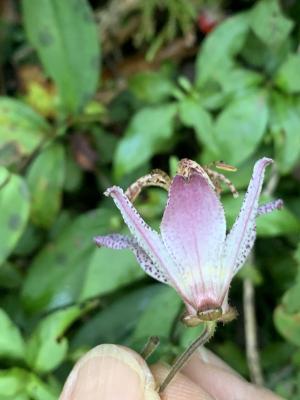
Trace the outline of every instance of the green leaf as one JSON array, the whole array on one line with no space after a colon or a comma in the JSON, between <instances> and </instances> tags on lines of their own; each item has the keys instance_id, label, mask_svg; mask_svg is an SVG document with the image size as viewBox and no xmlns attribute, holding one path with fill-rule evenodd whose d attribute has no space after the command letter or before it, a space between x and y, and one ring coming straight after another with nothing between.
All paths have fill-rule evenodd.
<instances>
[{"instance_id":1,"label":"green leaf","mask_svg":"<svg viewBox=\"0 0 300 400\"><path fill-rule=\"evenodd\" d=\"M35 375L29 372L19 368L14 368L7 370L0 370L0 395L2 400L56 400L58 395L53 389L49 387L43 382Z\"/></svg>"},{"instance_id":2,"label":"green leaf","mask_svg":"<svg viewBox=\"0 0 300 400\"><path fill-rule=\"evenodd\" d=\"M72 303L80 298L82 288L89 270L88 266L95 249L95 245L93 242L93 237L100 234L106 234L111 230L115 214L108 210L102 209L84 214L77 218L57 235L53 242L49 242L37 255L34 259L25 280L22 293L23 303L28 311L33 312L60 307Z\"/></svg>"},{"instance_id":3,"label":"green leaf","mask_svg":"<svg viewBox=\"0 0 300 400\"><path fill-rule=\"evenodd\" d=\"M29 197L27 188L22 178L16 175L11 174L0 188L0 234L1 238L0 245L0 265L2 264L10 253L11 253L25 229L29 214Z\"/></svg>"},{"instance_id":4,"label":"green leaf","mask_svg":"<svg viewBox=\"0 0 300 400\"><path fill-rule=\"evenodd\" d=\"M19 269L14 265L8 262L7 262L0 266L0 287L11 289L20 287L21 284L23 279L22 275Z\"/></svg>"},{"instance_id":5,"label":"green leaf","mask_svg":"<svg viewBox=\"0 0 300 400\"><path fill-rule=\"evenodd\" d=\"M47 72L57 85L64 108L71 113L77 113L95 93L99 75L100 50L97 29L90 6L86 0L70 0L66 1L56 0L23 0L23 14L26 31L29 39L36 50Z\"/></svg>"},{"instance_id":6,"label":"green leaf","mask_svg":"<svg viewBox=\"0 0 300 400\"><path fill-rule=\"evenodd\" d=\"M85 310L80 307L74 306L69 308L55 312L42 319L32 333L28 341L26 349L26 360L33 370L39 373L47 373L58 367L65 358L68 350L68 342L64 335L65 332L68 328Z\"/></svg>"},{"instance_id":7,"label":"green leaf","mask_svg":"<svg viewBox=\"0 0 300 400\"><path fill-rule=\"evenodd\" d=\"M95 248L88 266L88 271L81 293L80 300L82 300L96 296L103 295L111 292L137 280L145 276L144 272L138 264L132 252L128 250L116 250L105 248Z\"/></svg>"},{"instance_id":8,"label":"green leaf","mask_svg":"<svg viewBox=\"0 0 300 400\"><path fill-rule=\"evenodd\" d=\"M300 307L300 278L298 275L296 283L286 292L285 293L282 300L282 303L286 311L291 314L293 313L297 313L299 311ZM299 276L299 271L298 274Z\"/></svg>"},{"instance_id":9,"label":"green leaf","mask_svg":"<svg viewBox=\"0 0 300 400\"><path fill-rule=\"evenodd\" d=\"M300 67L300 54L290 54L283 64L282 64L277 73L275 77L275 84L284 91L291 94L300 92L300 73L299 75Z\"/></svg>"},{"instance_id":10,"label":"green leaf","mask_svg":"<svg viewBox=\"0 0 300 400\"><path fill-rule=\"evenodd\" d=\"M292 21L286 17L283 14L278 0L260 0L251 11L250 20L250 25L255 34L268 46L277 46L283 42L288 36L294 25Z\"/></svg>"},{"instance_id":11,"label":"green leaf","mask_svg":"<svg viewBox=\"0 0 300 400\"><path fill-rule=\"evenodd\" d=\"M204 42L199 51L196 62L196 82L197 86L201 86L210 80L218 80L219 75L224 73L224 71L229 69L234 65L233 57L239 52L243 45L249 28L248 25L248 14L240 14L227 19L213 30L207 37Z\"/></svg>"},{"instance_id":12,"label":"green leaf","mask_svg":"<svg viewBox=\"0 0 300 400\"><path fill-rule=\"evenodd\" d=\"M80 346L86 346L93 347L100 343L120 343L124 344L128 342L128 337L135 328L138 321L154 298L161 292L161 284L153 284L146 287L142 287L131 292L126 291L123 296L112 302L109 306L102 310L84 323L77 331L71 343L72 349L76 349Z\"/></svg>"},{"instance_id":13,"label":"green leaf","mask_svg":"<svg viewBox=\"0 0 300 400\"><path fill-rule=\"evenodd\" d=\"M10 177L10 173L9 173L8 169L3 166L0 165L0 191L3 185L4 186L8 181Z\"/></svg>"},{"instance_id":14,"label":"green leaf","mask_svg":"<svg viewBox=\"0 0 300 400\"><path fill-rule=\"evenodd\" d=\"M218 153L218 149L216 145L216 138L215 140L213 121L210 113L205 110L202 106L199 100L190 97L186 97L179 102L179 116L183 124L187 126L195 129L196 136L200 144L205 145L209 150L217 155ZM216 159L218 158L216 155Z\"/></svg>"},{"instance_id":15,"label":"green leaf","mask_svg":"<svg viewBox=\"0 0 300 400\"><path fill-rule=\"evenodd\" d=\"M39 226L46 227L51 226L59 211L61 203L62 188L65 175L65 156L63 146L57 143L53 143L41 152L31 164L27 174L27 181L31 194L31 216L33 223Z\"/></svg>"},{"instance_id":16,"label":"green leaf","mask_svg":"<svg viewBox=\"0 0 300 400\"><path fill-rule=\"evenodd\" d=\"M9 165L20 160L24 157L31 155L44 140L49 136L50 128L46 121L29 107L20 101L1 96L0 101L0 165Z\"/></svg>"},{"instance_id":17,"label":"green leaf","mask_svg":"<svg viewBox=\"0 0 300 400\"><path fill-rule=\"evenodd\" d=\"M140 100L152 104L159 103L164 101L168 99L173 92L175 87L167 73L168 71L163 70L158 72L154 71L147 71L141 72L135 75L129 79L129 88L134 95Z\"/></svg>"},{"instance_id":18,"label":"green leaf","mask_svg":"<svg viewBox=\"0 0 300 400\"><path fill-rule=\"evenodd\" d=\"M294 214L289 211L287 207L284 207L283 209L275 211L269 214L264 215L257 217L256 221L257 227L257 232L258 236L269 237L281 235L291 234L299 232L300 226L300 221ZM228 226L232 226L239 213L243 199L245 193L240 193L239 199L234 199L231 195L227 195L222 197L222 202L224 206L227 220ZM270 197L262 196L260 200L260 204L263 204L267 202L272 200Z\"/></svg>"},{"instance_id":19,"label":"green leaf","mask_svg":"<svg viewBox=\"0 0 300 400\"><path fill-rule=\"evenodd\" d=\"M168 338L170 336L174 322L180 310L182 303L180 298L176 292L170 287L161 285L161 288L157 295L155 295L138 321L132 336L132 342L143 339L145 342L151 336L156 336Z\"/></svg>"},{"instance_id":20,"label":"green leaf","mask_svg":"<svg viewBox=\"0 0 300 400\"><path fill-rule=\"evenodd\" d=\"M297 104L294 98L289 98L275 93L271 98L271 116L270 121L271 131L274 139L275 147L275 158L282 173L288 173L296 164L300 157L300 110L299 103Z\"/></svg>"},{"instance_id":21,"label":"green leaf","mask_svg":"<svg viewBox=\"0 0 300 400\"><path fill-rule=\"evenodd\" d=\"M21 334L19 330L15 324L11 320L4 310L0 309L0 357L7 359L23 359L25 352L25 344Z\"/></svg>"},{"instance_id":22,"label":"green leaf","mask_svg":"<svg viewBox=\"0 0 300 400\"><path fill-rule=\"evenodd\" d=\"M235 96L239 93L247 92L250 88L257 87L263 80L263 76L256 72L249 70L237 67L233 67L233 68L229 70L224 72L224 74L220 76L218 81L220 85L222 90L227 94L232 94Z\"/></svg>"},{"instance_id":23,"label":"green leaf","mask_svg":"<svg viewBox=\"0 0 300 400\"><path fill-rule=\"evenodd\" d=\"M250 93L232 101L220 114L216 120L215 131L216 139L220 150L221 158L231 165L239 165L252 154L254 153L260 142L265 132L268 118L268 110L265 97L262 93Z\"/></svg>"},{"instance_id":24,"label":"green leaf","mask_svg":"<svg viewBox=\"0 0 300 400\"><path fill-rule=\"evenodd\" d=\"M73 157L73 156L70 151L66 151L65 164L65 169L64 190L67 192L75 192L79 190L83 182L83 171Z\"/></svg>"},{"instance_id":25,"label":"green leaf","mask_svg":"<svg viewBox=\"0 0 300 400\"><path fill-rule=\"evenodd\" d=\"M279 67L286 59L290 53L293 45L292 42L292 37L289 37L277 46L275 47L269 47L258 37L251 31L239 55L243 61L244 64L264 73L264 78L273 76L276 72Z\"/></svg>"},{"instance_id":26,"label":"green leaf","mask_svg":"<svg viewBox=\"0 0 300 400\"><path fill-rule=\"evenodd\" d=\"M274 314L274 322L276 327L278 331L285 339L298 346L300 346L300 313L288 314L282 304L275 309Z\"/></svg>"},{"instance_id":27,"label":"green leaf","mask_svg":"<svg viewBox=\"0 0 300 400\"><path fill-rule=\"evenodd\" d=\"M153 155L162 150L162 148L170 139L172 135L175 116L177 109L176 104L161 104L160 106L144 108L136 113L130 122L126 130L124 137L120 140L115 157L115 167L116 175L120 177L132 171L150 159Z\"/></svg>"}]
</instances>

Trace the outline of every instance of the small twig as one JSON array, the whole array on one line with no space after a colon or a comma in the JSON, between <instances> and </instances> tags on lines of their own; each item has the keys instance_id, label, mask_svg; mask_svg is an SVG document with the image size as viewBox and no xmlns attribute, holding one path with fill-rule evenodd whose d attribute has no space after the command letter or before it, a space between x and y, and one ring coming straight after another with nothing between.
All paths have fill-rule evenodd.
<instances>
[{"instance_id":1,"label":"small twig","mask_svg":"<svg viewBox=\"0 0 300 400\"><path fill-rule=\"evenodd\" d=\"M168 374L162 383L159 389L159 393L162 393L173 379L177 373L181 370L193 354L199 347L204 345L213 335L215 330L216 324L215 322L207 322L201 335L181 354L176 360Z\"/></svg>"},{"instance_id":2,"label":"small twig","mask_svg":"<svg viewBox=\"0 0 300 400\"><path fill-rule=\"evenodd\" d=\"M140 353L140 354L144 360L147 360L153 353L156 350L160 343L160 340L158 336L151 336L148 340L144 347Z\"/></svg>"},{"instance_id":3,"label":"small twig","mask_svg":"<svg viewBox=\"0 0 300 400\"><path fill-rule=\"evenodd\" d=\"M243 295L244 309L245 329L246 351L248 366L250 372L251 380L255 383L259 385L263 385L264 381L261 367L259 353L258 349L257 332L256 326L255 303L255 292L253 284L249 278L245 278L243 284Z\"/></svg>"}]
</instances>

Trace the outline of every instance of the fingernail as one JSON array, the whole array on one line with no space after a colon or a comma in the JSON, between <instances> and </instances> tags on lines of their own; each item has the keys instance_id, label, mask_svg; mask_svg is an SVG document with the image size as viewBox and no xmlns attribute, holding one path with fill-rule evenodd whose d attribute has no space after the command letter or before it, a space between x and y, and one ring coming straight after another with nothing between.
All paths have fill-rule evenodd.
<instances>
[{"instance_id":1,"label":"fingernail","mask_svg":"<svg viewBox=\"0 0 300 400\"><path fill-rule=\"evenodd\" d=\"M133 353L121 347L113 345L102 345L95 348L88 353L80 360L71 373L66 383L62 394L59 400L115 400L119 399L126 400L151 400L159 399L159 397L144 397L145 392L154 392L154 381L147 366L141 365Z\"/></svg>"}]
</instances>

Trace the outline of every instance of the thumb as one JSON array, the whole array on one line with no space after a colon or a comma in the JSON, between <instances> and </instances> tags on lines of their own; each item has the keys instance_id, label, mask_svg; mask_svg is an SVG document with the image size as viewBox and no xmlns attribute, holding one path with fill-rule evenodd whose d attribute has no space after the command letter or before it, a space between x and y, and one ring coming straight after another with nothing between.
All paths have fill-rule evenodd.
<instances>
[{"instance_id":1,"label":"thumb","mask_svg":"<svg viewBox=\"0 0 300 400\"><path fill-rule=\"evenodd\" d=\"M124 348L120 346L105 344L96 347L90 351L75 365L66 382L59 400L120 400L159 400L159 396L155 390L155 383L151 373L144 360L138 355L129 349Z\"/></svg>"}]
</instances>

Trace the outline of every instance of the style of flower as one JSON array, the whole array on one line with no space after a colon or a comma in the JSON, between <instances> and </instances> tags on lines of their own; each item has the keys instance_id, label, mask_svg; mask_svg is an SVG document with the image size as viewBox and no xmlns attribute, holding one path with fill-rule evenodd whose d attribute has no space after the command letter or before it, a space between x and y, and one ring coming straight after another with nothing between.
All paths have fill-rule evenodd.
<instances>
[{"instance_id":1,"label":"style of flower","mask_svg":"<svg viewBox=\"0 0 300 400\"><path fill-rule=\"evenodd\" d=\"M127 196L120 187L114 186L108 189L105 194L112 197L132 235L128 236L117 234L95 237L96 245L117 249L131 249L140 265L147 274L159 281L170 285L177 291L185 304L187 312L183 319L187 325L194 326L203 321L218 320L226 320L234 311L228 304L228 291L233 278L243 265L253 246L256 236L256 217L273 211L282 207L283 202L278 200L259 206L259 201L266 166L274 162L268 158L262 158L256 162L240 213L230 231L227 235L224 209L219 198L215 176L193 161L185 159L180 161L177 173L172 181L164 174L157 172L156 185L168 188L168 200L160 226L160 234L153 230L141 217ZM149 178L145 184L155 184L155 179Z\"/></svg>"}]
</instances>

